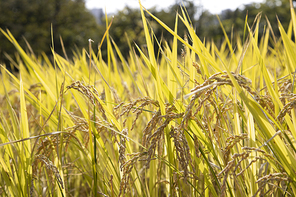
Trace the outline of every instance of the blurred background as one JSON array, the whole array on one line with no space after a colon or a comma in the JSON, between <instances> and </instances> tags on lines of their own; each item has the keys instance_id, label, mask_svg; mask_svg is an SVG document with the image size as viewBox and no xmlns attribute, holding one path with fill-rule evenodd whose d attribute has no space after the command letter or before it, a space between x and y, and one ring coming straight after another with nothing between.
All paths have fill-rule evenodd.
<instances>
[{"instance_id":1,"label":"blurred background","mask_svg":"<svg viewBox=\"0 0 296 197\"><path fill-rule=\"evenodd\" d=\"M53 32L54 50L59 54L64 56L61 41L62 40L68 56L70 59L74 52L88 46L88 39L90 38L95 41L96 47L100 42L106 29L106 23L105 10L107 13L109 23L114 15L114 19L110 31L110 35L117 44L124 55L128 55L130 43L133 47L134 42L141 46L145 44L144 34L141 19L138 0L111 0L107 1L95 0L0 0L0 27L4 30L8 29L15 37L22 47L28 51L30 50L26 42L30 44L31 48L36 56L45 55L51 56L52 39L51 38L51 25ZM273 28L275 35L279 35L277 28L277 16L286 30L290 21L290 5L289 0L236 0L238 1L228 0L221 1L215 0L201 0L191 1L169 0L163 1L149 0L143 0L141 4L160 19L171 28L174 28L176 12L180 12L180 5L184 5L187 11L198 36L206 41L214 41L218 47L224 37L216 15L221 19L226 31L233 40L239 37L243 39L244 25L244 21L248 12L248 22L251 26L256 15L261 11L262 17L260 25L260 37L267 25L265 16L268 18ZM17 59L16 51L13 45L6 38L0 31L0 63L5 64L9 67L9 59ZM148 20L150 25L153 29L157 39L170 41L172 36L147 15ZM179 20L178 34L183 37L186 32L186 29ZM103 46L103 57L106 53L105 46Z\"/></svg>"},{"instance_id":2,"label":"blurred background","mask_svg":"<svg viewBox=\"0 0 296 197\"><path fill-rule=\"evenodd\" d=\"M263 0L226 0L222 1L216 0L190 0L196 5L203 8L203 9L207 10L213 14L218 14L222 11L228 9L235 9L241 7L245 4L254 3L262 3L265 1ZM105 12L105 8L108 14L116 13L117 11L121 10L126 6L130 7L131 8L139 8L139 1L137 0L110 0L106 1L98 0L86 0L86 7L89 9L98 8L102 8ZM183 2L179 0L160 0L162 1L156 0L141 0L141 2L146 9L150 9L154 7L159 11L162 9L168 9L170 5L171 6L175 4L180 4Z\"/></svg>"}]
</instances>

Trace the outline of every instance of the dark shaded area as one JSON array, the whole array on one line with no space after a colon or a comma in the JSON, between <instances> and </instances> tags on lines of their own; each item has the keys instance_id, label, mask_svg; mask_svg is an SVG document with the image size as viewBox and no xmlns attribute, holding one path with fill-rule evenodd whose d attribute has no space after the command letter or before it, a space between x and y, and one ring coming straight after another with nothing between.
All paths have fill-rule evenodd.
<instances>
[{"instance_id":1,"label":"dark shaded area","mask_svg":"<svg viewBox=\"0 0 296 197\"><path fill-rule=\"evenodd\" d=\"M89 38L94 38L97 36L98 28L96 21L89 11L85 7L85 2L81 0L5 0L0 0L0 27L4 30L8 29L20 44L23 49L27 48L24 39L25 38L31 46L35 54L41 54L42 51L47 55L51 55L52 40L51 39L51 24L53 28L54 42L54 48L57 53L62 54L63 53L60 41L60 36L62 37L66 51L71 58L72 50L77 46L78 48L87 47ZM1 32L0 35L0 62L4 62L7 66L9 62L5 55L5 53L13 57L16 51L14 47Z\"/></svg>"},{"instance_id":2,"label":"dark shaded area","mask_svg":"<svg viewBox=\"0 0 296 197\"><path fill-rule=\"evenodd\" d=\"M84 0L0 0L0 27L3 29L9 29L23 48L27 49L24 39L25 38L31 46L34 52L39 55L42 51L51 56L51 24L53 28L55 51L63 56L59 35L62 37L67 54L71 59L72 52L76 46L80 49L88 46L88 39L92 38L97 45L101 40L106 29L105 17L97 19L86 9ZM277 24L277 16L286 30L290 21L290 7L289 0L268 0L263 4L258 4L254 3L246 5L243 8L234 10L224 10L219 16L223 24L226 31L233 40L239 36L243 39L245 18L248 13L248 22L251 27L257 13L262 12L262 18L260 24L259 39L262 35L264 30L267 26L265 15L269 20L277 37L279 35ZM188 18L191 22L201 40L214 41L218 46L224 38L222 30L216 16L203 9L202 5L197 5L192 1L183 1L177 0L174 5L160 11L155 8L148 10L151 12L172 29L174 29L175 23L176 13L181 13L180 4L185 6L188 14ZM110 31L110 35L126 58L130 50L127 38L128 37L132 47L135 43L141 47L145 47L145 40L140 10L127 7L115 14ZM0 63L10 64L4 53L14 57L16 51L13 45L0 32ZM157 40L161 41L165 40L169 42L172 40L173 36L163 28L146 13L149 24L152 28ZM178 34L183 38L187 31L187 29L179 18L178 25ZM107 50L105 41L102 50L103 57L106 58ZM107 20L111 21L111 17Z\"/></svg>"}]
</instances>

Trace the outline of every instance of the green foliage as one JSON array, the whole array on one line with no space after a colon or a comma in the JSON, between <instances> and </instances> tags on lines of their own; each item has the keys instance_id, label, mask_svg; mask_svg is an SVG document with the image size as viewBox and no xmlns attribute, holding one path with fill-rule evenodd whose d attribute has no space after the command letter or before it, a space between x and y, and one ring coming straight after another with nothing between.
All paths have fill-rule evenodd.
<instances>
[{"instance_id":1,"label":"green foliage","mask_svg":"<svg viewBox=\"0 0 296 197\"><path fill-rule=\"evenodd\" d=\"M231 10L226 10L219 15L227 32L232 33L242 38L243 34L244 24L244 20L247 15L248 17L248 24L252 24L255 19L256 15L260 12L263 17L259 24L260 28L259 34L259 38L261 38L265 29L268 25L266 19L267 18L272 26L273 31L275 36L280 36L277 26L277 16L284 28L287 29L290 21L290 7L289 0L268 0L263 3L254 3L246 4L243 9L237 9L233 11Z\"/></svg>"},{"instance_id":2,"label":"green foliage","mask_svg":"<svg viewBox=\"0 0 296 197\"><path fill-rule=\"evenodd\" d=\"M48 55L51 54L51 24L53 29L54 43L54 50L61 54L63 53L60 40L60 36L62 37L66 51L71 54L76 45L78 48L87 47L87 40L90 38L97 39L98 28L94 18L85 7L84 1L78 0L13 0L8 1L4 0L0 0L0 11L1 15L0 20L0 28L10 30L23 48L27 48L23 38L25 38L31 46L34 52L39 55L43 52ZM7 63L4 53L14 57L15 52L15 48L9 43L2 33L0 36L0 62L4 62Z\"/></svg>"}]
</instances>

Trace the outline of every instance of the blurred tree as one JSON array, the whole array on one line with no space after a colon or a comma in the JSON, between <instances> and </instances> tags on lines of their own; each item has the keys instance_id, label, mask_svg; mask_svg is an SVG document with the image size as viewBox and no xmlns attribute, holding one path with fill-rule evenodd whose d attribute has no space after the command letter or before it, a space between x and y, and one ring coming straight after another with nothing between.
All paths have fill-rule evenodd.
<instances>
[{"instance_id":1,"label":"blurred tree","mask_svg":"<svg viewBox=\"0 0 296 197\"><path fill-rule=\"evenodd\" d=\"M196 33L199 37L201 39L212 39L217 41L222 39L223 37L223 33L221 29L217 27L218 23L218 20L216 16L212 14L208 11L207 10L203 10L201 13L201 14L198 19L199 20L196 20L194 24L196 29Z\"/></svg>"},{"instance_id":2,"label":"blurred tree","mask_svg":"<svg viewBox=\"0 0 296 197\"><path fill-rule=\"evenodd\" d=\"M26 47L23 37L28 41L34 51L38 54L44 52L47 54L51 54L51 23L53 27L55 51L62 55L62 50L59 37L60 35L63 40L65 48L68 54L72 54L71 49L74 49L75 45L80 48L83 47L87 47L89 38L97 39L98 26L92 14L86 9L84 0L4 0L0 0L0 27L4 30L9 29L23 48L27 48ZM4 55L4 52L12 56L15 54L15 47L7 40L3 34L0 34L0 62L8 62Z\"/></svg>"},{"instance_id":3,"label":"blurred tree","mask_svg":"<svg viewBox=\"0 0 296 197\"><path fill-rule=\"evenodd\" d=\"M267 17L270 22L274 32L276 36L280 36L277 26L278 22L277 21L277 16L284 28L287 30L291 17L289 0L267 0L263 3L252 3L244 5L244 9L237 9L233 11L231 10L226 10L222 12L219 16L225 28L226 32L230 34L233 29L234 36L242 36L244 28L244 21L247 14L248 16L248 22L249 26L251 26L257 14L261 12L262 17L259 26L259 39L262 35L264 30L267 26L267 22L265 16Z\"/></svg>"}]
</instances>

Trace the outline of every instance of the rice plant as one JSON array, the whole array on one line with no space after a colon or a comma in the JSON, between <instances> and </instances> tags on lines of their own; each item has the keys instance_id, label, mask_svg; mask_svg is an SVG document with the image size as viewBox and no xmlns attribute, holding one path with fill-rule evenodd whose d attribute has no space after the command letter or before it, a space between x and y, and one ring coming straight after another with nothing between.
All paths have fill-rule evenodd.
<instances>
[{"instance_id":1,"label":"rice plant","mask_svg":"<svg viewBox=\"0 0 296 197\"><path fill-rule=\"evenodd\" d=\"M225 40L219 48L212 42L201 41L196 34L184 9L176 15L175 29L171 29L147 10L140 4L141 13L147 48L143 48L135 44L127 57L123 57L115 42L108 36L113 26L107 22L105 35L98 45L98 54L94 53L95 44L89 39L89 48L76 52L73 59L69 60L66 55L53 53L53 63L46 55L36 56L32 53L24 51L8 30L0 30L14 46L18 52L17 61L10 63L20 72L9 72L5 65L1 65L0 108L0 168L1 172L0 191L1 196L210 196L294 196L296 192L296 141L296 98L294 85L296 65L295 43L293 39L296 35L296 16L291 1L291 21L288 31L284 30L279 20L278 26L282 37L275 38L270 25L265 27L262 39L258 40L260 13L252 26L245 22L247 39L243 41L239 38L234 42L230 41L225 31ZM155 36L144 14L146 13L174 36L174 40L161 42ZM187 27L187 34L183 39L178 35L177 28L180 21ZM107 42L108 57L105 62L102 57L101 48L103 42ZM160 58L155 55L155 46L159 46ZM178 45L182 45L182 51L178 51Z\"/></svg>"}]
</instances>

